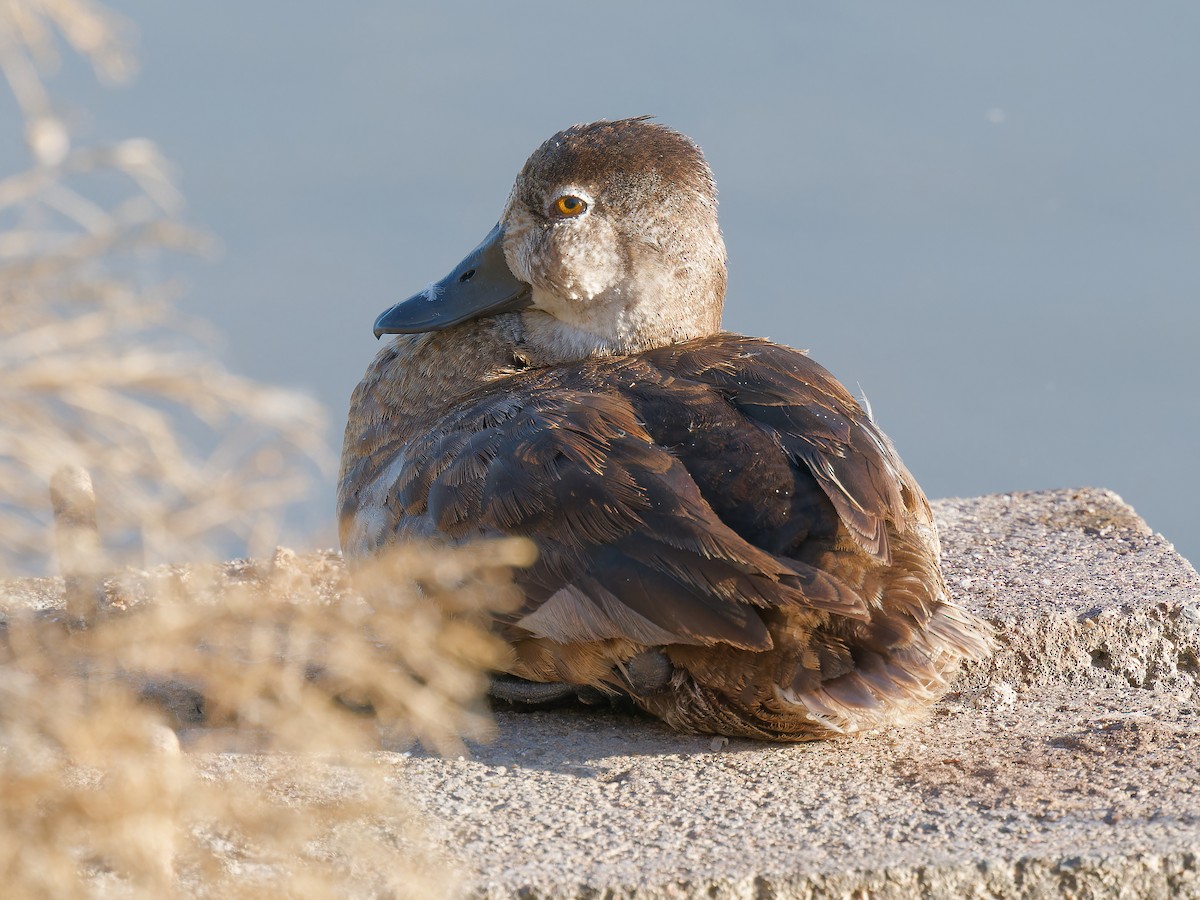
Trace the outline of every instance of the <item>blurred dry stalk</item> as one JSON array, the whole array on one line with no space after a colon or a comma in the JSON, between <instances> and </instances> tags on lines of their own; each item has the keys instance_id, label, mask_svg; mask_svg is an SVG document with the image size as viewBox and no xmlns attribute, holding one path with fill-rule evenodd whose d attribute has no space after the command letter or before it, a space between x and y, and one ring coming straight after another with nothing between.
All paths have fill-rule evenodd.
<instances>
[{"instance_id":1,"label":"blurred dry stalk","mask_svg":"<svg viewBox=\"0 0 1200 900\"><path fill-rule=\"evenodd\" d=\"M134 138L111 145L74 146L69 125L48 92L44 76L55 67L60 42L85 57L102 80L119 81L133 72L128 23L90 0L0 0L0 66L23 122L29 167L0 179L0 572L30 572L45 567L48 548L47 480L63 465L83 465L95 479L107 543L141 547L148 560L195 559L205 551L248 540L253 553L265 552L276 543L281 508L307 491L315 467L329 464L321 407L309 398L234 375L221 366L201 339L202 329L175 308L170 284L145 284L159 259L173 251L203 251L205 242L178 222L182 203L167 164L151 142Z\"/></svg>"},{"instance_id":2,"label":"blurred dry stalk","mask_svg":"<svg viewBox=\"0 0 1200 900\"><path fill-rule=\"evenodd\" d=\"M410 547L356 576L353 590L337 555L278 552L272 562L131 573L109 580L100 615L87 629L67 628L59 580L25 579L0 585L0 595L11 608L0 640L0 878L7 896L92 897L101 886L129 896L448 896L455 892L454 873L423 844L418 823L404 814L403 758L363 751L417 741L441 751L460 751L460 735L485 736L491 719L479 705L487 666L495 665L504 645L485 630L486 612L516 604L510 568L532 562L532 545L511 539L452 551ZM173 722L191 748L182 755L167 722Z\"/></svg>"},{"instance_id":3,"label":"blurred dry stalk","mask_svg":"<svg viewBox=\"0 0 1200 900\"><path fill-rule=\"evenodd\" d=\"M486 632L487 613L515 603L510 568L531 562L532 546L515 540L456 550L402 548L349 585L339 557L278 552L269 564L169 567L99 579L116 568L95 545L86 475L77 471L54 486L67 579L0 580L0 891L7 897L160 896L444 896L454 890L452 869L432 856L406 809L401 757L367 751L417 741L443 753L486 733L491 719L480 705L486 675L504 646ZM101 531L110 543L140 543L149 559L194 559L235 535L260 548L275 537L279 507L307 488L306 471L326 459L320 409L307 399L232 375L217 363L173 304L169 286L144 284L147 270L166 252L197 249L202 242L178 223L181 201L164 160L147 140L126 140L110 146L76 146L44 83L62 43L88 59L99 77L117 81L132 72L126 24L91 0L0 0L0 69L17 102L30 159L27 169L0 178L0 572L44 568L50 546L48 483L66 465L89 471L96 481Z\"/></svg>"}]
</instances>

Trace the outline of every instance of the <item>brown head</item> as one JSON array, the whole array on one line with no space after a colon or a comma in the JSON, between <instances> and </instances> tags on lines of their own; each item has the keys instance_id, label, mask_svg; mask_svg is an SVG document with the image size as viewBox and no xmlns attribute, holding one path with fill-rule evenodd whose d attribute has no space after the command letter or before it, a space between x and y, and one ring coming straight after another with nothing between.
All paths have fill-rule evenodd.
<instances>
[{"instance_id":1,"label":"brown head","mask_svg":"<svg viewBox=\"0 0 1200 900\"><path fill-rule=\"evenodd\" d=\"M642 118L573 126L553 136L532 154L518 175L500 221L483 243L444 279L384 313L376 322L376 334L435 332L479 317L518 313L525 343L534 359L567 361L593 355L632 353L718 332L726 281L725 248L718 227L714 178L698 147L684 135Z\"/></svg>"}]
</instances>

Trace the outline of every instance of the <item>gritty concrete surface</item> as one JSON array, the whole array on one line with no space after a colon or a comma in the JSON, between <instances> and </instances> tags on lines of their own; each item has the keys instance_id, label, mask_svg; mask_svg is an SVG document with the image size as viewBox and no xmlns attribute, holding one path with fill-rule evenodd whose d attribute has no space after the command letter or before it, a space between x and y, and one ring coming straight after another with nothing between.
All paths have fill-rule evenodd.
<instances>
[{"instance_id":1,"label":"gritty concrete surface","mask_svg":"<svg viewBox=\"0 0 1200 900\"><path fill-rule=\"evenodd\" d=\"M467 759L395 758L396 789L429 812L435 834L470 873L480 897L514 897L1200 897L1200 576L1112 492L1087 489L940 501L934 505L943 528L946 573L960 601L998 625L1003 646L993 660L974 666L921 726L849 740L791 746L677 735L656 722L630 714L579 709L499 714L499 738Z\"/></svg>"},{"instance_id":2,"label":"gritty concrete surface","mask_svg":"<svg viewBox=\"0 0 1200 900\"><path fill-rule=\"evenodd\" d=\"M1128 897L1200 897L1200 576L1111 491L1084 489L938 501L947 578L959 601L996 624L1001 646L994 658L970 667L923 724L848 740L790 746L682 735L633 712L577 707L525 713L498 711L498 737L465 757L447 760L418 752L382 752L399 807L414 803L428 814L431 838L448 854L474 896L487 898ZM43 607L45 591L9 584L9 605ZM248 754L221 754L223 768L249 772L263 760Z\"/></svg>"}]
</instances>

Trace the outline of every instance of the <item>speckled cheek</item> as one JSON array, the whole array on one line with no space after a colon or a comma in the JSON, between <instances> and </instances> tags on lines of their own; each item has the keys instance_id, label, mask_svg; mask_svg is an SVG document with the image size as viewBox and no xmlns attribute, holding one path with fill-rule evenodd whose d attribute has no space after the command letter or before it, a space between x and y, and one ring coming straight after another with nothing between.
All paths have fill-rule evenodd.
<instances>
[{"instance_id":1,"label":"speckled cheek","mask_svg":"<svg viewBox=\"0 0 1200 900\"><path fill-rule=\"evenodd\" d=\"M587 301L603 295L620 279L623 269L622 259L615 231L607 220L597 217L590 217L577 223L565 223L556 229L551 240L553 267L552 279L558 295L565 299Z\"/></svg>"}]
</instances>

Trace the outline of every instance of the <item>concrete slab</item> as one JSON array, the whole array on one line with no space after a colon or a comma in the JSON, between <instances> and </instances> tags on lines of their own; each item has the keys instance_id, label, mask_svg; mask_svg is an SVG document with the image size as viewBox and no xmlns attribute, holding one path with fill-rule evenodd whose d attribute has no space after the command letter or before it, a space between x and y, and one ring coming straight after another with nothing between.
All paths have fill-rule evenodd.
<instances>
[{"instance_id":1,"label":"concrete slab","mask_svg":"<svg viewBox=\"0 0 1200 900\"><path fill-rule=\"evenodd\" d=\"M417 756L394 760L397 789L429 811L437 839L470 871L479 897L881 897L1200 896L1200 576L1113 493L1089 489L939 501L934 505L943 528L947 574L963 602L998 625L1004 647L995 658L970 670L924 725L860 739L794 746L682 736L636 715L575 709L499 714L500 737L467 759L448 760Z\"/></svg>"},{"instance_id":2,"label":"concrete slab","mask_svg":"<svg viewBox=\"0 0 1200 900\"><path fill-rule=\"evenodd\" d=\"M938 501L934 506L942 527L947 578L962 603L997 624L1002 647L992 660L972 666L922 725L858 739L790 746L680 735L637 713L575 707L530 713L498 712L499 737L463 758L443 759L417 752L377 754L389 771L397 808L414 803L428 813L432 839L454 860L473 895L488 898L713 897L1200 897L1200 575L1111 491L1084 489ZM61 603L61 588L44 581L6 584L6 605L41 608ZM206 762L236 773L262 764L261 757L225 753Z\"/></svg>"}]
</instances>

